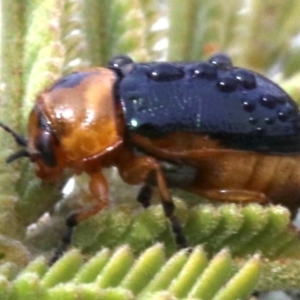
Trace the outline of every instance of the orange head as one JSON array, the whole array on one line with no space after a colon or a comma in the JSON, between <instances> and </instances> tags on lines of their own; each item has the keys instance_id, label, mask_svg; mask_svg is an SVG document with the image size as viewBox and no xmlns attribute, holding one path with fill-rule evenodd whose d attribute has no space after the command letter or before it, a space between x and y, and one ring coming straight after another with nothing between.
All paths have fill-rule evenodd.
<instances>
[{"instance_id":1,"label":"orange head","mask_svg":"<svg viewBox=\"0 0 300 300\"><path fill-rule=\"evenodd\" d=\"M71 168L77 171L84 171L84 166L87 161L95 161L109 153L122 143L122 126L117 114L117 109L114 97L114 87L118 76L108 68L94 68L79 72L73 73L59 80L38 96L36 103L30 114L28 126L28 141L18 142L16 133L4 125L0 124L3 128L13 134L18 144L27 148L10 157L8 162L22 156L27 156L38 165L37 174L42 178L54 178L66 168Z\"/></svg>"}]
</instances>

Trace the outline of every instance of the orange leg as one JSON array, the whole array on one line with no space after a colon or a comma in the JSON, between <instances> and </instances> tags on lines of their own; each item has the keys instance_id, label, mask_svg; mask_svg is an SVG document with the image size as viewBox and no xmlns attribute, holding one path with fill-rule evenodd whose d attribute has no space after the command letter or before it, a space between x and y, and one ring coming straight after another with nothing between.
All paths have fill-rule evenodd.
<instances>
[{"instance_id":1,"label":"orange leg","mask_svg":"<svg viewBox=\"0 0 300 300\"><path fill-rule=\"evenodd\" d=\"M145 183L150 176L154 176L154 178L159 190L164 211L165 215L169 220L171 224L173 233L174 233L177 245L181 248L187 247L186 239L181 226L177 218L174 213L175 209L174 203L170 194L165 180L159 164L154 158L145 156L141 157L136 157L133 155L127 155L126 158L119 162L117 166L119 170L120 174L124 181L130 184L136 184ZM145 198L144 203L142 198L144 197L143 193L150 189L148 185L144 185L137 199L146 207L150 204L150 199Z\"/></svg>"},{"instance_id":2,"label":"orange leg","mask_svg":"<svg viewBox=\"0 0 300 300\"><path fill-rule=\"evenodd\" d=\"M92 197L98 201L91 206L91 207L73 212L68 216L66 220L66 224L67 228L63 235L62 239L61 244L57 249L54 254L50 262L52 264L65 252L71 243L72 236L74 228L80 222L87 219L96 214L103 209L108 206L109 202L108 197L108 187L107 182L104 176L100 172L96 172L91 174L90 173L91 179L89 186L90 191L94 197Z\"/></svg>"}]
</instances>

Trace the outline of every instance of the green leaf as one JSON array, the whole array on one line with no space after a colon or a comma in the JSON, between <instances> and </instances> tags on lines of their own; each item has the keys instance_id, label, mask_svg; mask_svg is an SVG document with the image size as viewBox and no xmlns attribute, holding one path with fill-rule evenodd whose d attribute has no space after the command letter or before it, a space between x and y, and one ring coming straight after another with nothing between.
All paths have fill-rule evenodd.
<instances>
[{"instance_id":1,"label":"green leaf","mask_svg":"<svg viewBox=\"0 0 300 300\"><path fill-rule=\"evenodd\" d=\"M52 267L48 269L46 257L50 257L64 227L63 220L68 212L83 206L89 198L85 190L87 182L81 176L76 182L76 193L64 198L61 189L71 174L66 174L55 183L43 183L35 176L32 164L20 162L4 165L5 158L18 148L11 137L1 129L0 175L0 299L97 299L101 294L101 299L162 299L185 298L196 295L212 299L226 299L245 298L256 285L260 271L259 289L275 289L300 288L298 262L300 254L299 233L290 224L290 212L279 206L263 207L255 203L245 207L229 204L219 206L200 203L191 208L189 195L183 194L176 203L178 215L191 247L188 251L177 251L172 233L160 205L156 205L142 212L133 205L137 188L129 188L112 174L110 184L116 204L113 208L103 212L77 226L72 245L78 250L70 251ZM234 0L229 3L219 0L206 1L200 0L183 1L173 0L88 0L84 1L70 0L21 1L1 0L0 81L1 102L0 120L22 134L26 134L28 116L38 93L62 75L89 66L105 66L113 54L128 54L138 61L173 60L201 60L216 52L225 51L232 56L235 65L255 69L264 74L270 74L300 103L299 77L299 46L295 37L298 33L300 4L294 0L289 1L269 0L264 1L252 0L246 2ZM164 45L160 50L155 49L158 42ZM255 253L260 253L263 259L259 259Z\"/></svg>"}]
</instances>

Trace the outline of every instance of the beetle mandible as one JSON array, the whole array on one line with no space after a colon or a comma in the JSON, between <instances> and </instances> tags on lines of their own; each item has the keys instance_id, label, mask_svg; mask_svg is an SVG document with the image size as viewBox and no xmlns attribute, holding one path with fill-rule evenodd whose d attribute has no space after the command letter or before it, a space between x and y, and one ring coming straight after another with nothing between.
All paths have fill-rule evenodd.
<instances>
[{"instance_id":1,"label":"beetle mandible","mask_svg":"<svg viewBox=\"0 0 300 300\"><path fill-rule=\"evenodd\" d=\"M113 166L117 168L123 180L130 184L143 184L138 199L146 208L150 203L152 185L156 185L159 190L164 211L171 224L178 247L185 247L187 243L182 229L174 213L175 207L168 188L174 186L214 200L239 203L258 202L265 204L270 202L283 204L293 212L298 208L300 196L300 120L298 106L278 85L255 72L233 66L229 56L217 53L206 62L169 62L136 63L126 55L114 57L105 68L91 68L65 76L39 95L29 117L28 141L1 122L0 126L13 135L22 149L8 158L8 163L20 157L28 157L36 166L36 175L45 181L57 178L67 167L77 174L84 172L90 176L90 191L97 201L93 207L72 213L66 220L67 230L63 243L54 256L55 261L71 242L72 229L81 221L90 217L108 206L108 186L101 169Z\"/></svg>"}]
</instances>

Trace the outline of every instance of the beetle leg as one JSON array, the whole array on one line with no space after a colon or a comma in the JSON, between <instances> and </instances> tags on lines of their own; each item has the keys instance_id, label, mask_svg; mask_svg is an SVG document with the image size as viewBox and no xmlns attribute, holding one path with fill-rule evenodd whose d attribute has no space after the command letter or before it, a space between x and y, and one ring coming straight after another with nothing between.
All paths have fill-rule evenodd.
<instances>
[{"instance_id":1,"label":"beetle leg","mask_svg":"<svg viewBox=\"0 0 300 300\"><path fill-rule=\"evenodd\" d=\"M72 212L66 219L66 229L62 237L61 244L56 250L50 262L52 264L59 259L62 255L67 249L71 243L74 227L78 225L80 222L89 218L108 206L109 202L108 197L108 185L106 180L104 176L99 171L94 173L90 174L91 178L89 185L90 191L94 197L98 201L89 208L76 211Z\"/></svg>"},{"instance_id":2,"label":"beetle leg","mask_svg":"<svg viewBox=\"0 0 300 300\"><path fill-rule=\"evenodd\" d=\"M141 203L144 208L146 208L150 206L151 204L151 200L153 192L153 190L151 186L147 184L144 184L140 189L137 197L137 201Z\"/></svg>"},{"instance_id":3,"label":"beetle leg","mask_svg":"<svg viewBox=\"0 0 300 300\"><path fill-rule=\"evenodd\" d=\"M187 247L187 242L181 225L177 217L174 213L175 209L175 205L173 201L169 191L159 163L154 159L150 157L134 157L134 156L129 159L124 160L118 164L118 167L120 174L124 181L130 184L137 184L146 182L150 176L154 175L159 191L161 200L165 215L169 220L171 224L172 230L175 236L176 242L179 248L183 248ZM145 185L142 189L139 195L141 195L141 199L144 192L149 188Z\"/></svg>"}]
</instances>

